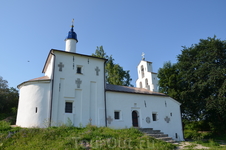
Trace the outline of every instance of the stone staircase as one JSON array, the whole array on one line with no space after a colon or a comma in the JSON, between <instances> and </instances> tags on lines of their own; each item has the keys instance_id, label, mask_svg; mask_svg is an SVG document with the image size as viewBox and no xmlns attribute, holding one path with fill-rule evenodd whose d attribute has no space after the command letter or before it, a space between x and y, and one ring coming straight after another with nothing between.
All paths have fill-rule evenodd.
<instances>
[{"instance_id":1,"label":"stone staircase","mask_svg":"<svg viewBox=\"0 0 226 150\"><path fill-rule=\"evenodd\" d=\"M150 136L156 138L154 139L162 140L166 142L172 143L176 143L175 142L171 137L168 137L168 134L165 134L159 130L154 130L151 128L139 128L140 131Z\"/></svg>"}]
</instances>

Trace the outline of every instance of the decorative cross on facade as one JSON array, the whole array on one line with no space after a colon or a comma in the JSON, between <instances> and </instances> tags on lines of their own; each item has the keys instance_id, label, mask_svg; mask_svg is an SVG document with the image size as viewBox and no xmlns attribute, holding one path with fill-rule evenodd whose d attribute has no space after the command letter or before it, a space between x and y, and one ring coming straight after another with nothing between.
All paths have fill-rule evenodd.
<instances>
[{"instance_id":1,"label":"decorative cross on facade","mask_svg":"<svg viewBox=\"0 0 226 150\"><path fill-rule=\"evenodd\" d=\"M163 119L168 123L170 122L170 119L167 115L166 118Z\"/></svg>"},{"instance_id":2,"label":"decorative cross on facade","mask_svg":"<svg viewBox=\"0 0 226 150\"><path fill-rule=\"evenodd\" d=\"M142 53L141 57L142 55L142 60L145 60L145 56L144 58L145 54L143 51Z\"/></svg>"},{"instance_id":3,"label":"decorative cross on facade","mask_svg":"<svg viewBox=\"0 0 226 150\"><path fill-rule=\"evenodd\" d=\"M77 84L77 88L80 88L80 84L83 82L79 79L81 78L76 78L78 79L74 82Z\"/></svg>"},{"instance_id":4,"label":"decorative cross on facade","mask_svg":"<svg viewBox=\"0 0 226 150\"><path fill-rule=\"evenodd\" d=\"M59 71L62 71L62 69L64 66L64 65L61 61L59 65L58 63Z\"/></svg>"},{"instance_id":5,"label":"decorative cross on facade","mask_svg":"<svg viewBox=\"0 0 226 150\"><path fill-rule=\"evenodd\" d=\"M100 69L98 67L97 66L95 69L97 77L99 74Z\"/></svg>"},{"instance_id":6,"label":"decorative cross on facade","mask_svg":"<svg viewBox=\"0 0 226 150\"><path fill-rule=\"evenodd\" d=\"M110 124L112 124L110 123L114 120L110 117L112 116L108 116L107 120L109 125Z\"/></svg>"}]
</instances>

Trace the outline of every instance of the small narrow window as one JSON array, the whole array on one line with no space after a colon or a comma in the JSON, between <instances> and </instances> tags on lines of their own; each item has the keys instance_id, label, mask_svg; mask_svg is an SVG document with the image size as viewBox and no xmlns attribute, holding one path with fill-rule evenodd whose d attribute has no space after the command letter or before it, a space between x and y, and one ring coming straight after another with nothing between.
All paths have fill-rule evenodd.
<instances>
[{"instance_id":1,"label":"small narrow window","mask_svg":"<svg viewBox=\"0 0 226 150\"><path fill-rule=\"evenodd\" d=\"M172 113L170 113L170 116L172 116Z\"/></svg>"},{"instance_id":2,"label":"small narrow window","mask_svg":"<svg viewBox=\"0 0 226 150\"><path fill-rule=\"evenodd\" d=\"M115 111L114 114L114 118L115 120L119 120L120 118L120 112L119 111Z\"/></svg>"},{"instance_id":3,"label":"small narrow window","mask_svg":"<svg viewBox=\"0 0 226 150\"><path fill-rule=\"evenodd\" d=\"M70 102L66 102L65 105L65 113L72 113L72 104L74 103Z\"/></svg>"},{"instance_id":4,"label":"small narrow window","mask_svg":"<svg viewBox=\"0 0 226 150\"><path fill-rule=\"evenodd\" d=\"M178 138L178 134L176 132L175 134L175 138L177 139Z\"/></svg>"},{"instance_id":5,"label":"small narrow window","mask_svg":"<svg viewBox=\"0 0 226 150\"><path fill-rule=\"evenodd\" d=\"M36 106L35 111L36 114L38 109L38 108Z\"/></svg>"},{"instance_id":6,"label":"small narrow window","mask_svg":"<svg viewBox=\"0 0 226 150\"><path fill-rule=\"evenodd\" d=\"M81 74L82 73L81 69L82 71L82 67L77 67L77 73Z\"/></svg>"},{"instance_id":7,"label":"small narrow window","mask_svg":"<svg viewBox=\"0 0 226 150\"><path fill-rule=\"evenodd\" d=\"M152 113L152 117L153 121L157 121L157 114L156 113Z\"/></svg>"}]
</instances>

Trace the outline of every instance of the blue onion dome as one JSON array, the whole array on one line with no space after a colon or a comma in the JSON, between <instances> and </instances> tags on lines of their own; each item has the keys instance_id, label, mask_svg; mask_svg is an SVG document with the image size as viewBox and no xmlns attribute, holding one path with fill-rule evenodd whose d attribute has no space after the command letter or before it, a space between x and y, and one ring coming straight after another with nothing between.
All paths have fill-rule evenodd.
<instances>
[{"instance_id":1,"label":"blue onion dome","mask_svg":"<svg viewBox=\"0 0 226 150\"><path fill-rule=\"evenodd\" d=\"M73 29L74 25L73 26L72 24L71 29L68 33L68 37L67 35L66 39L74 39L78 42L77 38L77 34L75 33Z\"/></svg>"}]
</instances>

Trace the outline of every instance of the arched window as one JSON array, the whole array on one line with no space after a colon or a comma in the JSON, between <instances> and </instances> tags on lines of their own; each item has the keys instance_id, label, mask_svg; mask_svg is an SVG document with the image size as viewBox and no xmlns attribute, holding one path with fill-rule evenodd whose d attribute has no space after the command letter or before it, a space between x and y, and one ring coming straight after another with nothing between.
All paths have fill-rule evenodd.
<instances>
[{"instance_id":1,"label":"arched window","mask_svg":"<svg viewBox=\"0 0 226 150\"><path fill-rule=\"evenodd\" d=\"M142 64L141 69L141 75L143 79L144 76L144 68Z\"/></svg>"},{"instance_id":2,"label":"arched window","mask_svg":"<svg viewBox=\"0 0 226 150\"><path fill-rule=\"evenodd\" d=\"M148 86L148 79L146 77L145 81L145 85Z\"/></svg>"},{"instance_id":3,"label":"arched window","mask_svg":"<svg viewBox=\"0 0 226 150\"><path fill-rule=\"evenodd\" d=\"M145 82L145 87L149 90L150 90L150 86L148 84L148 79L146 77Z\"/></svg>"},{"instance_id":4,"label":"arched window","mask_svg":"<svg viewBox=\"0 0 226 150\"><path fill-rule=\"evenodd\" d=\"M140 82L140 88L142 88L142 82Z\"/></svg>"}]
</instances>

